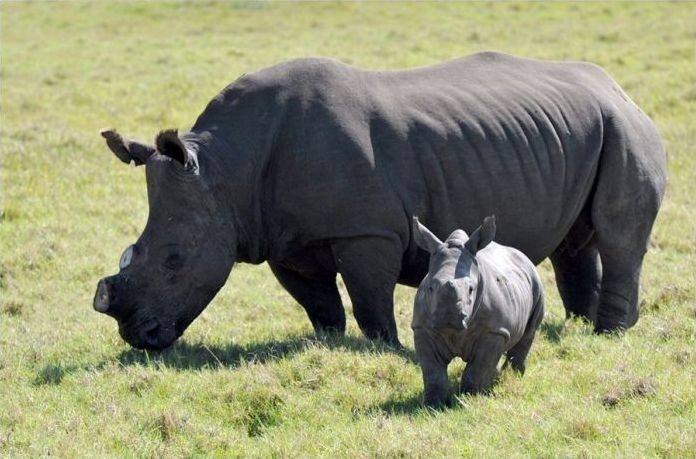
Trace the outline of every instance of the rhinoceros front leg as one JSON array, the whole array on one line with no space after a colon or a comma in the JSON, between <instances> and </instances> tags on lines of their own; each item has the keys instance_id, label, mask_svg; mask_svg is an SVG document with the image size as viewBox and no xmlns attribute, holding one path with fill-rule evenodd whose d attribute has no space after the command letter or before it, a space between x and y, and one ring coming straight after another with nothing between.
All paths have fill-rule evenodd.
<instances>
[{"instance_id":1,"label":"rhinoceros front leg","mask_svg":"<svg viewBox=\"0 0 696 459\"><path fill-rule=\"evenodd\" d=\"M361 237L336 241L332 245L336 266L343 279L352 302L353 312L359 327L369 339L382 339L392 344L399 345L393 307L393 294L401 266L402 252L399 238Z\"/></svg>"},{"instance_id":2,"label":"rhinoceros front leg","mask_svg":"<svg viewBox=\"0 0 696 459\"><path fill-rule=\"evenodd\" d=\"M489 391L498 375L498 371L497 366L505 350L505 346L507 342L507 338L500 334L489 333L478 339L463 373L461 381L461 389L464 394L475 394L486 393Z\"/></svg>"},{"instance_id":3,"label":"rhinoceros front leg","mask_svg":"<svg viewBox=\"0 0 696 459\"><path fill-rule=\"evenodd\" d=\"M312 279L305 277L294 271L274 263L269 262L269 266L280 283L306 311L309 318L316 332L337 332L342 334L345 330L346 318L340 295L336 285L335 274L328 274L322 278Z\"/></svg>"},{"instance_id":4,"label":"rhinoceros front leg","mask_svg":"<svg viewBox=\"0 0 696 459\"><path fill-rule=\"evenodd\" d=\"M447 374L447 366L451 359L442 355L432 337L424 329L414 329L414 342L416 353L422 372L422 376L424 384L424 395L423 400L425 405L433 407L439 407L448 403L450 399L450 389Z\"/></svg>"}]
</instances>

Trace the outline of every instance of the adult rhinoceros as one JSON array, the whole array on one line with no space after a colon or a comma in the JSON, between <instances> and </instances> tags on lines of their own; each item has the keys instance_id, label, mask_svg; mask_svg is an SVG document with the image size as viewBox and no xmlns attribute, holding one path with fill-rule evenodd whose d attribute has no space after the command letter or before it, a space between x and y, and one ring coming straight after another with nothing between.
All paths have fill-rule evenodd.
<instances>
[{"instance_id":1,"label":"adult rhinoceros","mask_svg":"<svg viewBox=\"0 0 696 459\"><path fill-rule=\"evenodd\" d=\"M550 256L566 311L593 319L597 331L627 329L637 321L639 272L667 180L665 154L656 127L603 70L593 64L546 62L493 53L482 53L434 66L404 71L363 71L329 59L296 59L241 77L213 98L189 132L180 136L173 130L160 132L153 147L123 138L114 131L102 132L110 148L122 161L145 165L150 214L140 239L123 254L119 273L99 281L93 307L117 319L121 336L134 347L160 349L170 345L202 311L225 282L234 262L268 263L281 284L303 306L316 330L345 330L345 314L336 284L337 272L343 277L359 327L369 337L399 342L392 308L395 283L416 286L428 270L428 254L414 245L410 219L415 214L440 238L459 227L471 232L486 215L496 214L500 229L498 242L518 248L536 264Z\"/></svg>"}]
</instances>

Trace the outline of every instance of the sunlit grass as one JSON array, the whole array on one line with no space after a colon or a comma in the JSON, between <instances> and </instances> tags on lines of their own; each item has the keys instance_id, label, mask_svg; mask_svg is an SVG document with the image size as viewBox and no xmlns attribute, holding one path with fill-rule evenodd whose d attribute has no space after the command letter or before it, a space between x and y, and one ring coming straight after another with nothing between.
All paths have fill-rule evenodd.
<instances>
[{"instance_id":1,"label":"sunlit grass","mask_svg":"<svg viewBox=\"0 0 696 459\"><path fill-rule=\"evenodd\" d=\"M645 456L693 457L696 453L696 192L696 123L695 5L686 3L326 3L17 3L0 3L0 367L0 456L283 456L474 457ZM156 355L133 350L119 339L114 321L90 310L97 279L115 271L121 250L140 234L147 214L143 170L125 167L108 152L97 132L111 126L133 137L150 141L161 128L190 126L210 98L237 76L295 56L330 56L365 68L399 68L429 64L486 48L539 58L589 60L604 66L658 125L665 139L670 163L669 187L645 263L642 286L643 314L637 326L624 336L596 336L585 323L565 320L548 262L540 268L546 288L548 312L531 353L525 377L505 373L490 397L462 397L456 407L436 413L420 406L422 386L409 327L414 290L400 286L396 291L397 319L405 352L364 340L350 314L347 337L315 337L302 309L284 292L265 266L236 265L226 287L174 347ZM461 363L449 369L453 385L459 379Z\"/></svg>"}]
</instances>

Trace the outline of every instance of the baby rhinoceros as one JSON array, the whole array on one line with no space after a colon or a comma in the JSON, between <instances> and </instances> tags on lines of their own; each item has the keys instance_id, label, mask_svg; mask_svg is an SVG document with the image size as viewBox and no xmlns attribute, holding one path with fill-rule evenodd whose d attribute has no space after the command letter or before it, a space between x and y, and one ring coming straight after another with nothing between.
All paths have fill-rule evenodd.
<instances>
[{"instance_id":1,"label":"baby rhinoceros","mask_svg":"<svg viewBox=\"0 0 696 459\"><path fill-rule=\"evenodd\" d=\"M506 364L522 374L525 369L525 360L544 314L543 289L534 265L526 256L516 249L493 242L495 234L495 219L491 215L469 236L462 230L455 230L443 243L414 217L413 222L414 238L418 246L430 253L429 272L420 284L415 299L412 325L417 356L422 369L425 388L424 401L426 405L437 406L448 403L450 394L446 367L453 358L459 356L467 363L461 381L461 391L471 394L485 392L491 387L498 373L497 366L502 355L506 353Z\"/></svg>"}]
</instances>

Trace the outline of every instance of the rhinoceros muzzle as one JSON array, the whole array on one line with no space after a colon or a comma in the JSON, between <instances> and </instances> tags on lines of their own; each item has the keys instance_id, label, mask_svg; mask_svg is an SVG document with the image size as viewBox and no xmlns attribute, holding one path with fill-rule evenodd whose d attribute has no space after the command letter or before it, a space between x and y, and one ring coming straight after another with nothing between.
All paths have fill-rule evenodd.
<instances>
[{"instance_id":1,"label":"rhinoceros muzzle","mask_svg":"<svg viewBox=\"0 0 696 459\"><path fill-rule=\"evenodd\" d=\"M124 302L124 297L123 284L129 281L118 275L104 278L99 281L93 301L93 308L97 311L111 316L117 318L124 319L130 315L131 309L128 303Z\"/></svg>"},{"instance_id":2,"label":"rhinoceros muzzle","mask_svg":"<svg viewBox=\"0 0 696 459\"><path fill-rule=\"evenodd\" d=\"M169 327L163 327L160 321L155 318L150 318L141 323L133 324L119 323L119 332L122 338L135 348L158 351L170 346L179 336L176 331L176 324L173 324Z\"/></svg>"},{"instance_id":3,"label":"rhinoceros muzzle","mask_svg":"<svg viewBox=\"0 0 696 459\"><path fill-rule=\"evenodd\" d=\"M110 304L110 297L108 285L103 278L98 284L97 290L94 298L93 305L94 309L99 312L105 313L108 311Z\"/></svg>"}]
</instances>

